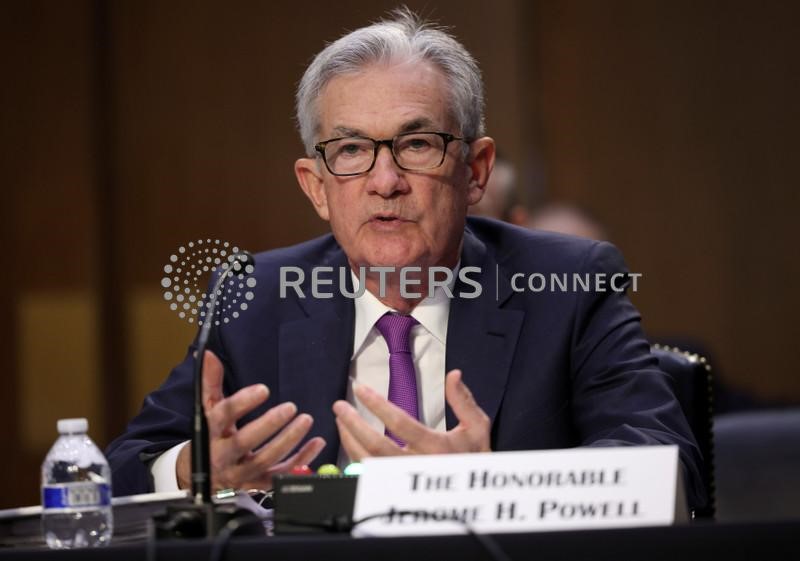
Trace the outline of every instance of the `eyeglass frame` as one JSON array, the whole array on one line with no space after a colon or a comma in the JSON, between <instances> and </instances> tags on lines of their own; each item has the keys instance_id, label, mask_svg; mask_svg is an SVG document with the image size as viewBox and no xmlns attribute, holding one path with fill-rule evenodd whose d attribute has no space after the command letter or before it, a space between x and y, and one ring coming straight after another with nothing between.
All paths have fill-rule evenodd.
<instances>
[{"instance_id":1,"label":"eyeglass frame","mask_svg":"<svg viewBox=\"0 0 800 561\"><path fill-rule=\"evenodd\" d=\"M447 148L450 143L454 141L462 141L469 145L473 141L462 137L458 137L450 133L434 131L412 131L410 132L400 133L389 139L374 139L370 137L357 135L338 137L319 142L314 147L315 151L320 154L327 170L333 175L339 177L355 176L370 172L374 168L380 147L384 145L388 147L394 162L400 169L407 171L425 171L438 168L443 164L447 154ZM418 135L419 134L432 134L441 137L444 142L442 149L442 154L439 163L428 168L419 169L415 169L404 167L397 161L397 157L394 151L394 144L397 139L404 136ZM373 141L374 146L373 159L371 164L366 170L354 173L337 173L332 171L327 161L325 154L325 148L329 143L350 138Z\"/></svg>"}]
</instances>

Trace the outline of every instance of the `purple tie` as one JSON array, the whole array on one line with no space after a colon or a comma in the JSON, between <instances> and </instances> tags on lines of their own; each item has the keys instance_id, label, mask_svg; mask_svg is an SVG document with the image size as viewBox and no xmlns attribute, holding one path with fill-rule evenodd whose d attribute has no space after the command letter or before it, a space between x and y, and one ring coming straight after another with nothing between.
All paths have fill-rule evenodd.
<instances>
[{"instance_id":1,"label":"purple tie","mask_svg":"<svg viewBox=\"0 0 800 561\"><path fill-rule=\"evenodd\" d=\"M390 374L388 397L389 401L405 411L416 420L419 420L418 408L416 374L411 354L409 339L411 328L418 323L412 316L390 313L386 313L376 322L376 326L386 340L390 354L389 358ZM404 442L386 430L386 435L403 447Z\"/></svg>"}]
</instances>

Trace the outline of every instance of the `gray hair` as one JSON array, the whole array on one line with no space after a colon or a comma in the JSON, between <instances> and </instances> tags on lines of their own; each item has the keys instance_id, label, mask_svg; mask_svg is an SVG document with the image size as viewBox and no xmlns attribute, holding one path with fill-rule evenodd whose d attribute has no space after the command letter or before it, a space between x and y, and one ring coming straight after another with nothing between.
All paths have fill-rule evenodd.
<instances>
[{"instance_id":1,"label":"gray hair","mask_svg":"<svg viewBox=\"0 0 800 561\"><path fill-rule=\"evenodd\" d=\"M309 158L314 156L315 137L319 132L318 97L329 81L340 75L356 73L371 64L420 60L430 62L443 72L450 89L450 112L460 130L459 134L470 141L484 135L484 98L481 72L474 58L454 37L442 28L424 21L404 6L391 12L392 17L351 32L328 45L316 55L301 79L296 95L296 118L301 138Z\"/></svg>"}]
</instances>

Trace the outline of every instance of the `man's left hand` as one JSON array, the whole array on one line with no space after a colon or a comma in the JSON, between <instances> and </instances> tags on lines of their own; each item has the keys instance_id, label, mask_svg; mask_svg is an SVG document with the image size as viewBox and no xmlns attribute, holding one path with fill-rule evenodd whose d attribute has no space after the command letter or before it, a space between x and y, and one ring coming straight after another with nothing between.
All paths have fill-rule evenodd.
<instances>
[{"instance_id":1,"label":"man's left hand","mask_svg":"<svg viewBox=\"0 0 800 561\"><path fill-rule=\"evenodd\" d=\"M367 386L357 385L353 390L356 398L382 421L395 436L406 442L405 447L401 447L388 437L372 428L348 402L339 400L333 406L341 442L352 461L359 461L365 457L410 454L434 454L490 451L490 419L475 401L470 391L463 382L461 370L453 370L447 374L445 382L445 398L460 423L445 433L425 426Z\"/></svg>"}]
</instances>

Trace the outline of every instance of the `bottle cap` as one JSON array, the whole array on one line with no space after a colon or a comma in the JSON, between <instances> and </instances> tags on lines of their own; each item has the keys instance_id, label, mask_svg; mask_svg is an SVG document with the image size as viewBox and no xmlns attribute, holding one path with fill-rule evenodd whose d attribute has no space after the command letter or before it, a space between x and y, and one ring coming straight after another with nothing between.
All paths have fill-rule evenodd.
<instances>
[{"instance_id":1,"label":"bottle cap","mask_svg":"<svg viewBox=\"0 0 800 561\"><path fill-rule=\"evenodd\" d=\"M57 429L59 434L71 434L86 433L88 429L88 420L85 418L73 418L69 419L60 419L57 423Z\"/></svg>"}]
</instances>

